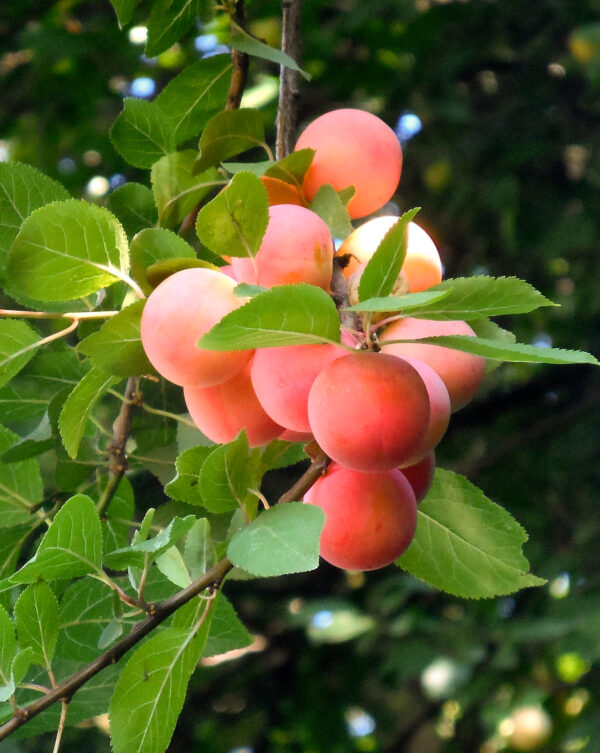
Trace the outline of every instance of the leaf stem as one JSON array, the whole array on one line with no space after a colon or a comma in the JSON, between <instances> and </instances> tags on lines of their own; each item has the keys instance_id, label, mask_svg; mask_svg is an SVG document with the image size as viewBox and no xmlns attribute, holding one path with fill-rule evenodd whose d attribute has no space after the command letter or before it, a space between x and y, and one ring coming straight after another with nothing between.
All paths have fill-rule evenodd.
<instances>
[{"instance_id":1,"label":"leaf stem","mask_svg":"<svg viewBox=\"0 0 600 753\"><path fill-rule=\"evenodd\" d=\"M11 318L23 318L49 320L60 319L75 319L79 320L109 318L120 312L115 310L105 311L89 311L61 313L54 312L32 311L5 309L0 308L0 317Z\"/></svg>"},{"instance_id":2,"label":"leaf stem","mask_svg":"<svg viewBox=\"0 0 600 753\"><path fill-rule=\"evenodd\" d=\"M66 697L61 700L61 712L57 734L54 745L53 749L53 753L58 753L60 746L65 726L66 718L68 707L69 700Z\"/></svg>"}]
</instances>

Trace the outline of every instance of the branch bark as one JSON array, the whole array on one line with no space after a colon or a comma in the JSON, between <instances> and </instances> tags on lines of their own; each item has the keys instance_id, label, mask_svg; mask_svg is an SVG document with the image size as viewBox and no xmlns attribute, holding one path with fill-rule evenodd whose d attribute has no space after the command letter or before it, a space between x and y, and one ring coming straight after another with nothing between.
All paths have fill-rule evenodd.
<instances>
[{"instance_id":1,"label":"branch bark","mask_svg":"<svg viewBox=\"0 0 600 753\"><path fill-rule=\"evenodd\" d=\"M280 74L280 83L278 109L276 124L277 128L276 145L276 159L279 160L291 153L294 146L297 121L297 108L299 96L299 73L281 65ZM303 0L282 0L282 49L299 64L301 49L301 13Z\"/></svg>"},{"instance_id":2,"label":"branch bark","mask_svg":"<svg viewBox=\"0 0 600 753\"><path fill-rule=\"evenodd\" d=\"M233 70L231 82L226 103L225 110L231 110L240 108L241 99L246 85L249 66L249 56L245 53L241 52L237 50L233 50L232 55ZM236 0L232 16L232 20L241 28L245 28L245 17L244 0Z\"/></svg>"}]
</instances>

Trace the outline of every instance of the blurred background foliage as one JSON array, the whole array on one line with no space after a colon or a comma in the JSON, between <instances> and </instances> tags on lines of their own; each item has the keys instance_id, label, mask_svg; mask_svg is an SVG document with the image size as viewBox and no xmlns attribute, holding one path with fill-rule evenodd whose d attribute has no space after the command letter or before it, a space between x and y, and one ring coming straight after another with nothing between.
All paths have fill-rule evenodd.
<instances>
[{"instance_id":1,"label":"blurred background foliage","mask_svg":"<svg viewBox=\"0 0 600 753\"><path fill-rule=\"evenodd\" d=\"M531 536L526 548L533 572L548 579L548 586L495 600L464 602L439 593L391 568L367 575L346 574L324 565L315 573L296 577L228 583L227 592L256 638L251 651L205 666L196 674L170 750L210 753L334 753L382 751L465 753L528 750L598 753L600 749L599 422L600 380L592 368L512 365L493 370L478 400L455 417L438 453L439 465L462 472L520 520ZM339 106L371 109L394 127L405 148L404 172L393 212L421 205L420 221L437 240L448 276L482 273L522 276L562 306L503 323L525 342L600 351L600 280L598 218L600 214L600 0L369 0L306 0L303 19L303 63L313 80L302 85L300 122ZM143 56L145 5L139 7L131 25L120 31L109 0L25 0L0 8L0 158L25 161L58 179L76 195L100 202L127 179L148 183L148 174L124 164L107 135L126 95L150 98L187 62L223 49L230 33L218 16L156 59ZM275 122L277 68L254 60L244 105L261 107L267 123ZM266 0L247 1L251 30L271 44L278 45L280 4ZM87 728L67 730L62 750L109 751L101 719ZM146 476L133 479L144 506L161 504L161 487ZM8 753L51 751L53 737L2 743ZM274 493L287 479L271 478Z\"/></svg>"}]
</instances>

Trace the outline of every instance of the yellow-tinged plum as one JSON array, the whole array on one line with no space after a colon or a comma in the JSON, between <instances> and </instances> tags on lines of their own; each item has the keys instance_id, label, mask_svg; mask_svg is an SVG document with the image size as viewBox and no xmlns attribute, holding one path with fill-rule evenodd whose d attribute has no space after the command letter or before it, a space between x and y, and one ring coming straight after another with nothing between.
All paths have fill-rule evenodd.
<instances>
[{"instance_id":1,"label":"yellow-tinged plum","mask_svg":"<svg viewBox=\"0 0 600 753\"><path fill-rule=\"evenodd\" d=\"M417 504L419 504L426 496L432 484L435 471L435 453L433 450L417 463L400 469L402 473L408 480L415 494Z\"/></svg>"},{"instance_id":2,"label":"yellow-tinged plum","mask_svg":"<svg viewBox=\"0 0 600 753\"><path fill-rule=\"evenodd\" d=\"M328 363L349 353L344 348L331 344L303 345L258 349L252 362L251 375L255 392L266 413L281 426L299 432L311 432L308 416L308 394L315 379L320 372Z\"/></svg>"},{"instance_id":3,"label":"yellow-tinged plum","mask_svg":"<svg viewBox=\"0 0 600 753\"><path fill-rule=\"evenodd\" d=\"M447 430L451 413L451 404L449 394L443 380L433 368L419 359L404 357L403 359L416 369L425 384L429 398L430 414L428 428L420 446L411 457L403 463L401 467L411 466L417 463L430 453L439 443Z\"/></svg>"},{"instance_id":4,"label":"yellow-tinged plum","mask_svg":"<svg viewBox=\"0 0 600 753\"><path fill-rule=\"evenodd\" d=\"M383 567L391 563L405 551L414 536L416 524L416 500L412 488L404 475L398 470L363 473L332 463L324 476L320 477L304 496L304 502L321 507L325 514L325 522L320 541L320 555L329 563L340 568L351 570L371 570Z\"/></svg>"},{"instance_id":5,"label":"yellow-tinged plum","mask_svg":"<svg viewBox=\"0 0 600 753\"><path fill-rule=\"evenodd\" d=\"M170 275L151 293L146 302L141 319L141 340L145 351L151 363L162 376L178 385L212 386L228 380L242 369L251 358L252 351L238 351L218 352L197 348L198 339L224 316L245 303L246 299L236 297L233 292L237 282L221 272L203 268L188 268Z\"/></svg>"},{"instance_id":6,"label":"yellow-tinged plum","mask_svg":"<svg viewBox=\"0 0 600 753\"><path fill-rule=\"evenodd\" d=\"M400 273L406 282L409 292L420 292L440 283L442 279L442 267L440 257L435 244L426 231L414 222L409 222L407 230L408 234L406 256ZM344 269L344 276L349 277L357 272L361 265L368 262L387 233L399 218L390 216L382 216L365 222L350 234L338 250L338 255L350 254L352 258Z\"/></svg>"},{"instance_id":7,"label":"yellow-tinged plum","mask_svg":"<svg viewBox=\"0 0 600 753\"><path fill-rule=\"evenodd\" d=\"M318 374L309 392L308 405L309 424L316 441L328 456L341 465L360 471L378 471L396 468L413 456L420 446L428 428L430 411L428 394L424 383L415 368L405 361L390 355L371 352L357 352L338 358L330 363Z\"/></svg>"},{"instance_id":8,"label":"yellow-tinged plum","mask_svg":"<svg viewBox=\"0 0 600 753\"><path fill-rule=\"evenodd\" d=\"M278 437L283 432L283 427L279 426L265 413L254 392L250 376L250 364L228 381L212 387L203 388L184 386L184 397L189 412L194 422L201 432L214 442L225 443L233 440L242 429L246 429L250 446L255 447L260 446Z\"/></svg>"},{"instance_id":9,"label":"yellow-tinged plum","mask_svg":"<svg viewBox=\"0 0 600 753\"><path fill-rule=\"evenodd\" d=\"M475 332L466 322L457 320L449 321L439 321L406 317L392 323L383 330L379 338L382 345L382 352L395 355L401 358L416 358L431 366L442 378L450 396L453 413L468 403L475 395L483 379L485 370L485 359L479 356L437 345L417 343L404 343L384 344L389 340L416 340L429 337L448 335L461 335L474 336Z\"/></svg>"},{"instance_id":10,"label":"yellow-tinged plum","mask_svg":"<svg viewBox=\"0 0 600 753\"><path fill-rule=\"evenodd\" d=\"M402 166L402 151L400 143L393 130L376 115L356 109L338 109L318 117L305 128L296 145L295 150L307 148L315 149L316 153L303 181L303 192L308 201L312 201L321 185L331 184L337 191L353 185L356 191L347 206L351 219L363 217L379 209L393 196L400 178Z\"/></svg>"},{"instance_id":11,"label":"yellow-tinged plum","mask_svg":"<svg viewBox=\"0 0 600 753\"><path fill-rule=\"evenodd\" d=\"M279 204L269 208L269 222L259 250L254 260L247 258L233 258L232 263L236 277L241 282L256 284L269 288L276 285L305 282L328 290L331 279L334 248L332 239L328 226L318 215L305 207L288 204Z\"/></svg>"}]
</instances>

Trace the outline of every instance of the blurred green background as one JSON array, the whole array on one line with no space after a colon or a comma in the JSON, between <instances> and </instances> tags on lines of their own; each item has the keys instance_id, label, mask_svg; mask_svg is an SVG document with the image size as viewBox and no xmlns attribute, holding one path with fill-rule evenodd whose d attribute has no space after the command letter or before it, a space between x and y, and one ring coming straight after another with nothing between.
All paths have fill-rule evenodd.
<instances>
[{"instance_id":1,"label":"blurred green background","mask_svg":"<svg viewBox=\"0 0 600 753\"><path fill-rule=\"evenodd\" d=\"M209 753L345 753L349 751L420 753L484 753L533 749L550 753L600 753L600 417L600 378L588 367L536 367L516 364L492 371L478 399L455 417L438 451L439 465L463 473L515 516L531 535L525 550L535 573L548 579L548 586L491 601L465 602L439 593L392 568L364 575L347 575L323 564L317 572L295 577L228 583L226 591L256 638L252 651L203 668L197 673L169 750ZM420 221L437 241L448 277L471 274L516 275L532 283L561 306L502 323L526 342L600 352L600 149L600 2L596 0L334 0L306 0L303 18L303 63L313 80L302 84L300 119L303 124L328 109L348 105L372 110L394 127L404 146L404 170L396 201L399 210L421 205ZM132 25L120 31L108 0L27 0L0 7L0 159L24 160L63 182L74 194L102 203L113 189L129 179L149 183L149 174L126 165L111 146L108 132L126 94L151 98L186 63L223 48L229 32L220 21L195 29L181 43L155 59L142 55L147 6L140 5ZM244 105L261 107L269 124L275 122L277 68L254 60ZM279 3L253 0L246 5L252 30L271 44L279 44ZM85 729L68 729L61 750L97 753L110 750L101 720ZM0 747L10 753L51 751L53 735L37 739L5 742ZM160 504L160 489L147 478L135 479L148 504ZM274 491L286 479L273 478Z\"/></svg>"}]
</instances>

